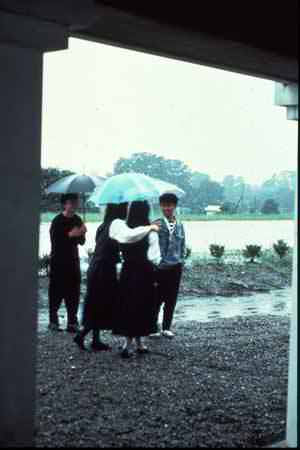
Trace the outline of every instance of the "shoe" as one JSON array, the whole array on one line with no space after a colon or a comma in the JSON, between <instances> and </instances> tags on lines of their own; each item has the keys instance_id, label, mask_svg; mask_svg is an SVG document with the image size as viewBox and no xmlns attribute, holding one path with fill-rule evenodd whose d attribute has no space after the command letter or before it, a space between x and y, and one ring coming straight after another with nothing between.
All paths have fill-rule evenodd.
<instances>
[{"instance_id":1,"label":"shoe","mask_svg":"<svg viewBox=\"0 0 300 450\"><path fill-rule=\"evenodd\" d=\"M51 331L57 332L61 332L64 331L60 328L59 324L55 323L51 323L48 325L48 329Z\"/></svg>"},{"instance_id":2,"label":"shoe","mask_svg":"<svg viewBox=\"0 0 300 450\"><path fill-rule=\"evenodd\" d=\"M150 353L150 350L146 347L140 347L142 348L137 348L136 352L141 355L148 354Z\"/></svg>"},{"instance_id":3,"label":"shoe","mask_svg":"<svg viewBox=\"0 0 300 450\"><path fill-rule=\"evenodd\" d=\"M158 333L154 333L148 336L151 338L157 338L161 337L162 333L161 335L161 332L156 332Z\"/></svg>"},{"instance_id":4,"label":"shoe","mask_svg":"<svg viewBox=\"0 0 300 450\"><path fill-rule=\"evenodd\" d=\"M81 350L85 351L87 350L84 344L84 338L81 337L80 334L77 334L73 340L75 344L76 343Z\"/></svg>"},{"instance_id":5,"label":"shoe","mask_svg":"<svg viewBox=\"0 0 300 450\"><path fill-rule=\"evenodd\" d=\"M71 324L67 326L66 331L67 332L73 334L75 334L79 332L79 328L78 324Z\"/></svg>"},{"instance_id":6,"label":"shoe","mask_svg":"<svg viewBox=\"0 0 300 450\"><path fill-rule=\"evenodd\" d=\"M167 338L172 339L176 336L175 335L172 331L168 330L164 330L162 333L162 337L163 336Z\"/></svg>"},{"instance_id":7,"label":"shoe","mask_svg":"<svg viewBox=\"0 0 300 450\"><path fill-rule=\"evenodd\" d=\"M124 359L130 359L133 355L132 351L131 353L127 348L125 349L123 349L121 353L121 357Z\"/></svg>"},{"instance_id":8,"label":"shoe","mask_svg":"<svg viewBox=\"0 0 300 450\"><path fill-rule=\"evenodd\" d=\"M91 349L95 352L106 351L110 351L112 350L110 346L101 342L96 342L98 343L92 343L91 345Z\"/></svg>"}]
</instances>

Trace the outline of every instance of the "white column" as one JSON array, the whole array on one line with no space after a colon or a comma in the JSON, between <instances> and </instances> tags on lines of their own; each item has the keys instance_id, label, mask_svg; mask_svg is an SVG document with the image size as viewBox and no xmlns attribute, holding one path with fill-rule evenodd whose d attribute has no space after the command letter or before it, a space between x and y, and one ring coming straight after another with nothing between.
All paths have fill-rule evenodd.
<instances>
[{"instance_id":1,"label":"white column","mask_svg":"<svg viewBox=\"0 0 300 450\"><path fill-rule=\"evenodd\" d=\"M290 347L289 370L288 402L287 427L287 438L288 446L292 448L296 448L298 443L298 435L297 431L298 425L298 403L297 399L298 395L297 381L298 334L298 289L297 264L298 260L297 256L298 252L298 237L297 232L298 210L297 187L296 190L296 197L295 208L296 212L295 217L295 237L294 250L293 273L293 284L292 291L293 299L291 323L290 336Z\"/></svg>"},{"instance_id":2,"label":"white column","mask_svg":"<svg viewBox=\"0 0 300 450\"><path fill-rule=\"evenodd\" d=\"M67 42L61 28L29 19L5 14L0 12L0 197L0 247L1 251L0 266L0 395L0 447L19 447L32 446L34 439L35 390L35 371L37 319L37 280L40 197L40 160L43 50L52 48L51 38L53 34L53 49L65 48Z\"/></svg>"}]
</instances>

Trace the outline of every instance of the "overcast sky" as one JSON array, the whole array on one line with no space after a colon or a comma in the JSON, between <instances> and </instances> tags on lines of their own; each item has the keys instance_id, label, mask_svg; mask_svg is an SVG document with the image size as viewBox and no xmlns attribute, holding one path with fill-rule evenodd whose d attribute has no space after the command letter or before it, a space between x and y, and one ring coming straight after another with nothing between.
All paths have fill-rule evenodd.
<instances>
[{"instance_id":1,"label":"overcast sky","mask_svg":"<svg viewBox=\"0 0 300 450\"><path fill-rule=\"evenodd\" d=\"M47 54L45 58L44 79L42 166L63 168L75 171L103 175L111 171L118 157L126 157L135 152L150 152L184 161L191 169L210 174L214 180L220 181L228 174L244 176L248 183L260 183L280 170L296 170L297 132L297 121L286 121L286 109L274 105L274 82L146 54L71 38L69 50Z\"/></svg>"}]
</instances>

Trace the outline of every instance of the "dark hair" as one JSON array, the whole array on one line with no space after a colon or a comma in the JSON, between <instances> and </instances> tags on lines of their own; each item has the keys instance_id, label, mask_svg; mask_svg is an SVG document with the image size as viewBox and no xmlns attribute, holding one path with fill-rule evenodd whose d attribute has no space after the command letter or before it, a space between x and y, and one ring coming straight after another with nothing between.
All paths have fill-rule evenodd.
<instances>
[{"instance_id":1,"label":"dark hair","mask_svg":"<svg viewBox=\"0 0 300 450\"><path fill-rule=\"evenodd\" d=\"M79 199L79 194L73 193L70 193L66 194L62 194L61 199L61 205L63 206L69 201L78 201Z\"/></svg>"},{"instance_id":2,"label":"dark hair","mask_svg":"<svg viewBox=\"0 0 300 450\"><path fill-rule=\"evenodd\" d=\"M143 226L150 225L150 206L148 202L146 201L135 201L131 204L130 208L127 221L127 225L131 228L134 228L139 226Z\"/></svg>"},{"instance_id":3,"label":"dark hair","mask_svg":"<svg viewBox=\"0 0 300 450\"><path fill-rule=\"evenodd\" d=\"M111 222L116 219L120 219L125 220L127 215L127 211L128 203L123 203L119 204L107 204L107 205L104 218L104 222Z\"/></svg>"},{"instance_id":4,"label":"dark hair","mask_svg":"<svg viewBox=\"0 0 300 450\"><path fill-rule=\"evenodd\" d=\"M177 206L178 202L178 198L175 194L171 193L166 193L162 195L161 195L159 199L161 205L161 203L173 204Z\"/></svg>"}]
</instances>

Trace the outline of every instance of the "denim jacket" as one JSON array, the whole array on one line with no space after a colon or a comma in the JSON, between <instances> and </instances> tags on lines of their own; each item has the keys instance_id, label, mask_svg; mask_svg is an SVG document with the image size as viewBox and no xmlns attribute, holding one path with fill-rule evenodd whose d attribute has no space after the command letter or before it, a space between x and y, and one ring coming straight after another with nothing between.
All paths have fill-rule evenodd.
<instances>
[{"instance_id":1,"label":"denim jacket","mask_svg":"<svg viewBox=\"0 0 300 450\"><path fill-rule=\"evenodd\" d=\"M168 227L164 219L162 217L158 222L160 223L159 240L161 252L162 259L160 264L160 268L168 268L172 266L185 263L184 262L186 250L186 241L185 230L183 224L177 221L174 232L170 234Z\"/></svg>"}]
</instances>

